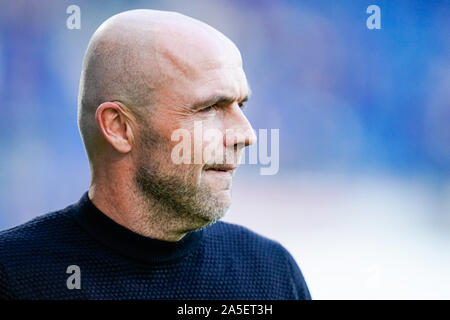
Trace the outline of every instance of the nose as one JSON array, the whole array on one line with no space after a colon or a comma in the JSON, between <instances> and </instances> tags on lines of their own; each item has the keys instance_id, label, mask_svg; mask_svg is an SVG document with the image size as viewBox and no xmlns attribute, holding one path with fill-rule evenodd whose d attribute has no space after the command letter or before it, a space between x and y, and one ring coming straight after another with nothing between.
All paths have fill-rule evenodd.
<instances>
[{"instance_id":1,"label":"nose","mask_svg":"<svg viewBox=\"0 0 450 320\"><path fill-rule=\"evenodd\" d=\"M225 130L226 130L224 142L225 146L229 147L234 146L241 148L251 145L255 143L257 139L253 129L250 123L246 117L237 103L233 103L230 110L225 118Z\"/></svg>"}]
</instances>

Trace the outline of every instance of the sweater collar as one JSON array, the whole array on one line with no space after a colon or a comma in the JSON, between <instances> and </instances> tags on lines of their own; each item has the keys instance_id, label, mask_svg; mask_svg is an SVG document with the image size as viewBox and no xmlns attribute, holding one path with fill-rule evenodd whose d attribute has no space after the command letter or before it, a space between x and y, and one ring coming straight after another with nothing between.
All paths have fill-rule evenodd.
<instances>
[{"instance_id":1,"label":"sweater collar","mask_svg":"<svg viewBox=\"0 0 450 320\"><path fill-rule=\"evenodd\" d=\"M87 191L75 205L74 216L77 222L93 237L100 242L123 255L143 261L147 263L158 264L174 263L185 257L196 249L200 243L203 235L203 230L192 231L187 234L180 240L176 242L170 242L151 238L143 236L132 231L117 223L102 212L95 206L89 198Z\"/></svg>"}]
</instances>

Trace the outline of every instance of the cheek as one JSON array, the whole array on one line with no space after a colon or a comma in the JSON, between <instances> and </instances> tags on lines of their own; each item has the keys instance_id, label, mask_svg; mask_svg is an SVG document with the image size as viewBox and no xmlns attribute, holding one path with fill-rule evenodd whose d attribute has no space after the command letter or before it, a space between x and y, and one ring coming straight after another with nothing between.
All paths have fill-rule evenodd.
<instances>
[{"instance_id":1,"label":"cheek","mask_svg":"<svg viewBox=\"0 0 450 320\"><path fill-rule=\"evenodd\" d=\"M172 110L163 114L159 113L159 116L154 118L153 123L153 128L159 132L160 138L158 149L165 156L157 155L160 159L173 162L167 166L173 165L181 169L188 169L182 168L171 160L171 155L172 151L180 148L181 136L183 140L187 140L186 145L183 145L183 151L189 144L190 150L190 165L196 167L194 171L199 172L207 160L204 156L210 153L208 152L214 144L221 149L223 142L223 129L224 125L222 112L217 112L213 114L207 113L198 113L187 115L183 114L179 114ZM212 138L208 134L212 131L216 132L216 136ZM183 156L179 152L178 155ZM174 139L172 142L172 136Z\"/></svg>"},{"instance_id":2,"label":"cheek","mask_svg":"<svg viewBox=\"0 0 450 320\"><path fill-rule=\"evenodd\" d=\"M207 120L202 122L201 129L197 128L196 132L192 132L192 136L194 137L193 144L193 154L197 160L193 163L199 163L198 159L201 159L202 164L217 162L214 160L217 156L217 160L223 156L224 150L224 136L222 128L222 122L217 116L213 119Z\"/></svg>"}]
</instances>

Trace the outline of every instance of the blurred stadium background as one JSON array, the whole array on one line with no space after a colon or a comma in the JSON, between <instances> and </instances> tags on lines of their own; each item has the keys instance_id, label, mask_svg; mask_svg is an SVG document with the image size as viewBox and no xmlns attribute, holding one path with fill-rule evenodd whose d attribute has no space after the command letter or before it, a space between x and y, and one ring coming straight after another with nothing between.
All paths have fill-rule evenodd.
<instances>
[{"instance_id":1,"label":"blurred stadium background","mask_svg":"<svg viewBox=\"0 0 450 320\"><path fill-rule=\"evenodd\" d=\"M233 192L234 202L225 220L238 223L280 242L294 255L304 274L314 299L450 299L450 23L450 1L329 0L269 1L206 0L180 1L1 1L0 20L0 95L1 99L0 136L0 229L10 228L43 213L61 208L78 200L89 184L89 168L76 124L77 91L82 58L90 36L102 21L114 14L128 9L147 8L178 11L209 23L232 39L240 49L244 59L244 65L253 93L246 112L254 128L280 128L280 169L277 175L261 176L256 165L245 165L238 171ZM81 8L81 30L66 29L66 8L73 3ZM368 30L366 7L376 3L381 9L381 30Z\"/></svg>"}]
</instances>

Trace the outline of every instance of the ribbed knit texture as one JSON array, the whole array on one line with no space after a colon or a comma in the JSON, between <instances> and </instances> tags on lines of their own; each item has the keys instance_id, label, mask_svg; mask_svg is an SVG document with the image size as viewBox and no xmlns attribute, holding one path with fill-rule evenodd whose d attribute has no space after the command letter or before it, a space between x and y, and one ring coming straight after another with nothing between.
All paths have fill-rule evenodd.
<instances>
[{"instance_id":1,"label":"ribbed knit texture","mask_svg":"<svg viewBox=\"0 0 450 320\"><path fill-rule=\"evenodd\" d=\"M181 241L173 243L147 238L132 232L111 220L93 205L86 193L79 202L62 210L41 216L15 228L0 232L0 299L310 299L309 291L299 268L290 254L278 243L263 237L243 227L223 222L218 222L201 230L189 233ZM66 271L71 264L80 267L81 289L68 289L66 283L69 275Z\"/></svg>"}]
</instances>

